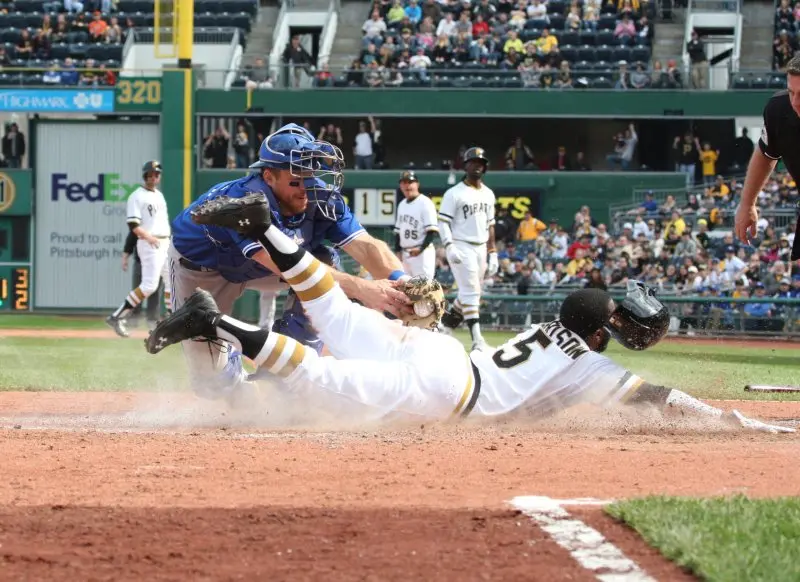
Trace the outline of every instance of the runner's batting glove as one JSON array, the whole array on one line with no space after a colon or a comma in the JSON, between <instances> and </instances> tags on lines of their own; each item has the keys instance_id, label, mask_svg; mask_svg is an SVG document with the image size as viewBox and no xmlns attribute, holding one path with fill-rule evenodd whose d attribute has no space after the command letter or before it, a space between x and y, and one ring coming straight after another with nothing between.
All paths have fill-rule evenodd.
<instances>
[{"instance_id":1,"label":"runner's batting glove","mask_svg":"<svg viewBox=\"0 0 800 582\"><path fill-rule=\"evenodd\" d=\"M734 421L744 428L760 432L777 433L793 433L797 431L795 429L778 425L771 425L758 420L748 418L743 415L737 410L731 410L730 415Z\"/></svg>"},{"instance_id":2,"label":"runner's batting glove","mask_svg":"<svg viewBox=\"0 0 800 582\"><path fill-rule=\"evenodd\" d=\"M498 273L499 267L498 256L496 252L492 252L488 254L487 276L491 277Z\"/></svg>"},{"instance_id":3,"label":"runner's batting glove","mask_svg":"<svg viewBox=\"0 0 800 582\"><path fill-rule=\"evenodd\" d=\"M463 258L459 250L451 242L447 245L445 250L448 263L453 264L462 264Z\"/></svg>"}]
</instances>

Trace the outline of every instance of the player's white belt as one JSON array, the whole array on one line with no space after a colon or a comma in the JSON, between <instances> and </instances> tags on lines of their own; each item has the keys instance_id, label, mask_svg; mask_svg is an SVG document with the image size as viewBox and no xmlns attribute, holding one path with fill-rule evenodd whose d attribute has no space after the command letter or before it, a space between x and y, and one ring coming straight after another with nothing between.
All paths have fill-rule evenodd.
<instances>
[{"instance_id":1,"label":"player's white belt","mask_svg":"<svg viewBox=\"0 0 800 582\"><path fill-rule=\"evenodd\" d=\"M477 242L467 241L459 239L454 239L454 241L459 242L465 243L474 246L482 246L488 243L484 242Z\"/></svg>"}]
</instances>

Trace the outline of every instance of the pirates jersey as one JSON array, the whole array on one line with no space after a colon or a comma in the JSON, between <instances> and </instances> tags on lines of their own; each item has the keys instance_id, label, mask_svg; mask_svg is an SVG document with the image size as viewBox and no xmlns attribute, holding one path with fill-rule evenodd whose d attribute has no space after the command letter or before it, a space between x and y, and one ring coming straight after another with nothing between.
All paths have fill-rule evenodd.
<instances>
[{"instance_id":1,"label":"pirates jersey","mask_svg":"<svg viewBox=\"0 0 800 582\"><path fill-rule=\"evenodd\" d=\"M140 226L154 237L169 237L171 230L165 198L159 190L149 190L143 187L138 187L127 199L127 223L136 226Z\"/></svg>"},{"instance_id":2,"label":"pirates jersey","mask_svg":"<svg viewBox=\"0 0 800 582\"><path fill-rule=\"evenodd\" d=\"M588 402L600 405L627 401L644 381L599 353L591 351L581 338L555 320L545 324L535 324L493 352L473 351L470 356L479 373L481 384L480 393L473 413L490 416L503 414L522 408L537 416L550 414L581 402Z\"/></svg>"},{"instance_id":3,"label":"pirates jersey","mask_svg":"<svg viewBox=\"0 0 800 582\"><path fill-rule=\"evenodd\" d=\"M426 195L420 194L411 201L404 199L399 202L394 232L399 235L400 245L403 249L419 247L428 231L438 231L436 208L432 201Z\"/></svg>"},{"instance_id":4,"label":"pirates jersey","mask_svg":"<svg viewBox=\"0 0 800 582\"><path fill-rule=\"evenodd\" d=\"M444 195L439 210L439 221L449 224L454 240L477 244L483 244L487 242L489 235L489 227L495 224L495 206L496 200L493 191L484 184L477 188L472 187L465 182L460 182L447 190Z\"/></svg>"}]
</instances>

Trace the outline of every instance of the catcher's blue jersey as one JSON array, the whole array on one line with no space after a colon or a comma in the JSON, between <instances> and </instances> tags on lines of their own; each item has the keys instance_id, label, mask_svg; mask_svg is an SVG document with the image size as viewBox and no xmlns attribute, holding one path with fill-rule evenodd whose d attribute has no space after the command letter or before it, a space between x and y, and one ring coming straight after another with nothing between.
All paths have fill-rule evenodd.
<instances>
[{"instance_id":1,"label":"catcher's blue jersey","mask_svg":"<svg viewBox=\"0 0 800 582\"><path fill-rule=\"evenodd\" d=\"M217 184L180 213L172 223L172 244L182 256L196 265L216 270L227 280L234 283L240 283L273 275L270 271L250 258L262 248L259 242L248 238L231 229L194 224L189 213L204 201L223 195L239 198L253 192L264 193L270 203L273 223L305 250L317 249L326 238L337 247L343 246L364 232L364 228L353 215L347 205L341 200L337 200L336 222L325 218L313 203L309 203L305 214L293 217L285 217L280 214L277 202L271 189L257 173L235 180Z\"/></svg>"}]
</instances>

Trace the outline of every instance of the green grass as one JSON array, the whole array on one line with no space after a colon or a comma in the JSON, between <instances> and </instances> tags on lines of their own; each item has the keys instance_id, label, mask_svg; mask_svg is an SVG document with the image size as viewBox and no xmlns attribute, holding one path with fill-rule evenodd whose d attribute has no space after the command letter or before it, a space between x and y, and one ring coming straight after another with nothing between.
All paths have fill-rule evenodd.
<instances>
[{"instance_id":1,"label":"green grass","mask_svg":"<svg viewBox=\"0 0 800 582\"><path fill-rule=\"evenodd\" d=\"M107 329L104 318L95 316L63 316L32 314L5 314L0 316L0 330L5 329L78 329L82 330L89 329Z\"/></svg>"},{"instance_id":2,"label":"green grass","mask_svg":"<svg viewBox=\"0 0 800 582\"><path fill-rule=\"evenodd\" d=\"M157 356L147 355L140 340L111 338L106 340L78 339L0 338L0 389L25 390L139 390L177 388L185 386L185 367L180 348L172 347ZM665 342L646 352L630 352L612 342L607 353L614 360L652 382L683 389L699 397L723 399L798 399L798 394L757 394L744 392L743 387L750 383L793 384L800 378L800 364L794 350L778 350L766 347L757 349L725 346L721 341L719 346L695 346ZM101 320L29 315L0 317L0 328L21 327L24 321L30 321L29 327L82 329L105 328ZM513 335L506 332L485 332L486 339L493 346L500 345ZM456 335L468 347L470 342L465 330Z\"/></svg>"},{"instance_id":3,"label":"green grass","mask_svg":"<svg viewBox=\"0 0 800 582\"><path fill-rule=\"evenodd\" d=\"M0 338L0 389L7 390L97 391L158 390L183 388L186 383L185 367L181 350L176 347L155 356L146 353L141 340L113 338L107 340L85 339Z\"/></svg>"},{"instance_id":4,"label":"green grass","mask_svg":"<svg viewBox=\"0 0 800 582\"><path fill-rule=\"evenodd\" d=\"M664 556L708 582L795 582L800 579L800 562L798 548L800 537L800 498L754 499L738 496L729 498L697 499L687 498L651 497L615 503L605 508L609 514L631 526L651 545L659 550Z\"/></svg>"}]
</instances>

